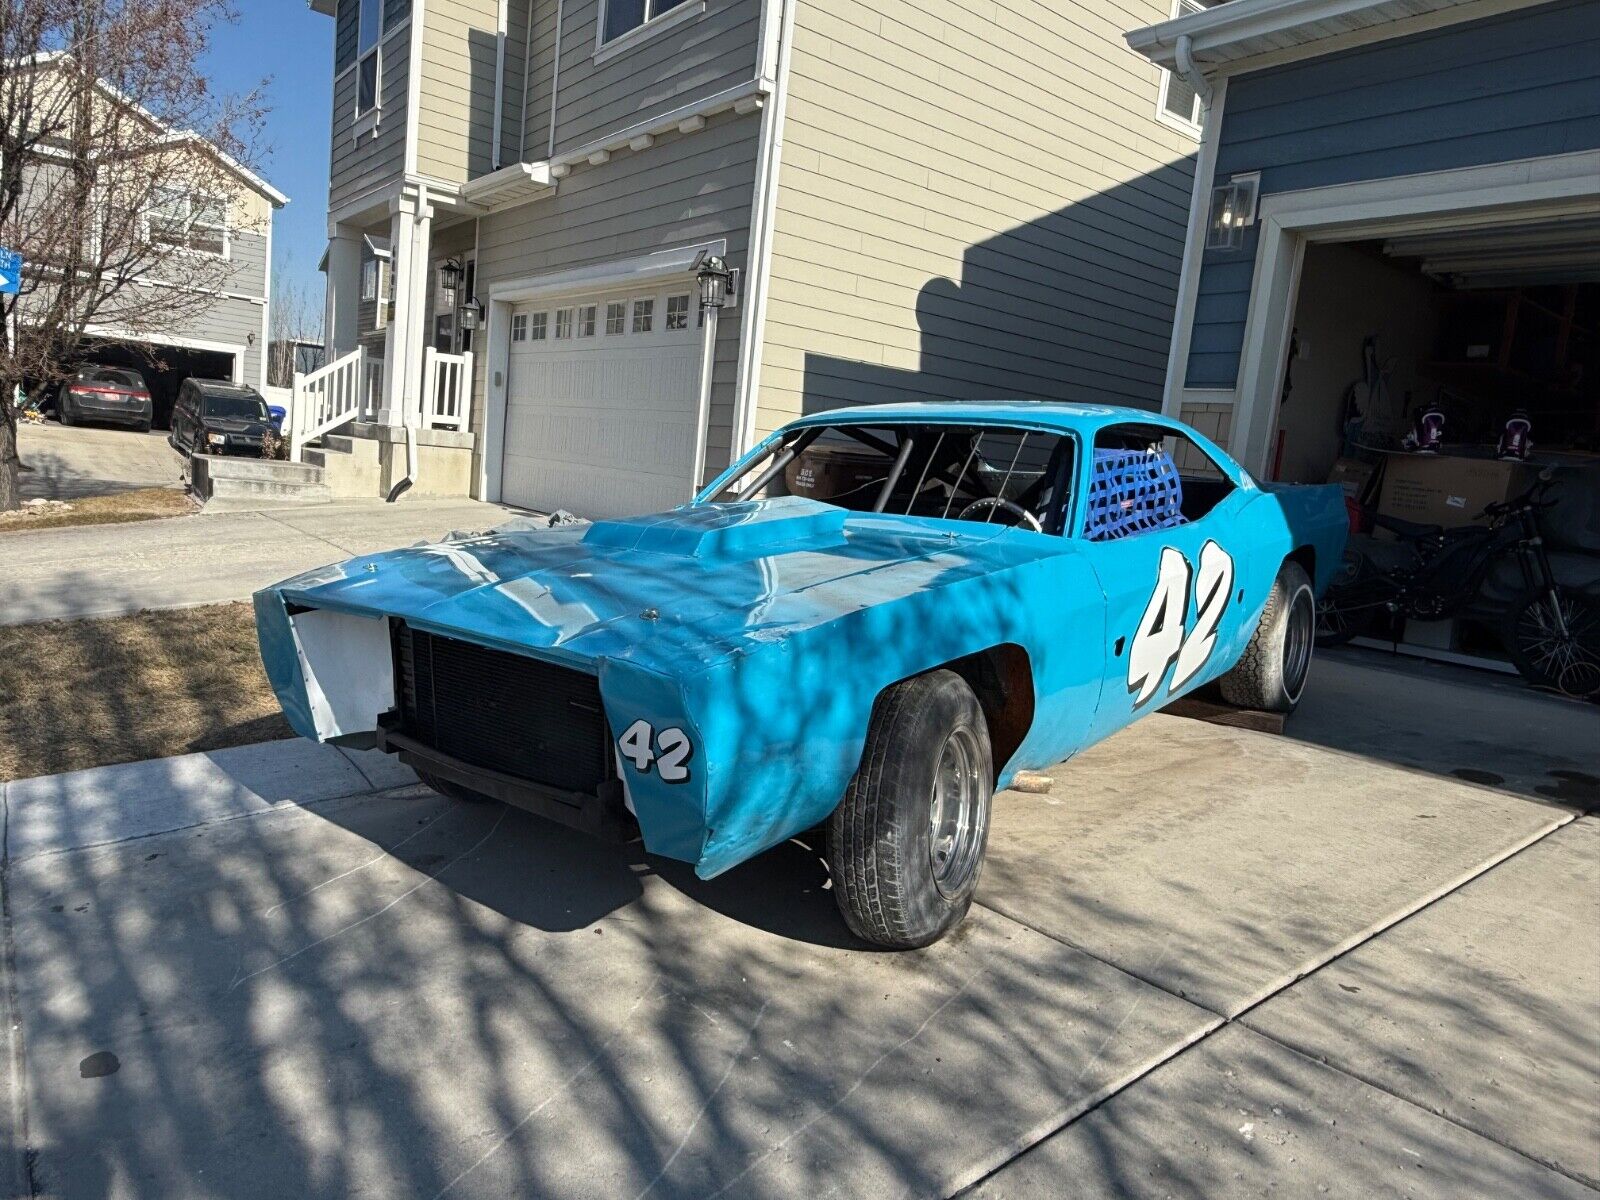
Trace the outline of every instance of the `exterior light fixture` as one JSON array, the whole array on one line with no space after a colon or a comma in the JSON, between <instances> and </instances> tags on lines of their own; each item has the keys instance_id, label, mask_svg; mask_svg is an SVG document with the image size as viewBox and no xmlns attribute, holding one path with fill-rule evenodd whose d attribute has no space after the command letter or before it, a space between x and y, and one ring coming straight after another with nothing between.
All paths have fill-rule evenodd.
<instances>
[{"instance_id":1,"label":"exterior light fixture","mask_svg":"<svg viewBox=\"0 0 1600 1200\"><path fill-rule=\"evenodd\" d=\"M463 330L471 331L480 328L483 315L483 304L473 296L472 298L467 298L458 311L458 326Z\"/></svg>"},{"instance_id":2,"label":"exterior light fixture","mask_svg":"<svg viewBox=\"0 0 1600 1200\"><path fill-rule=\"evenodd\" d=\"M703 310L721 309L727 306L736 295L737 273L729 269L723 257L702 252L695 264L695 273L699 289L700 305Z\"/></svg>"},{"instance_id":3,"label":"exterior light fixture","mask_svg":"<svg viewBox=\"0 0 1600 1200\"><path fill-rule=\"evenodd\" d=\"M464 278L464 269L462 263L457 259L452 258L441 262L438 267L438 282L440 288L449 291L453 291L462 285Z\"/></svg>"},{"instance_id":4,"label":"exterior light fixture","mask_svg":"<svg viewBox=\"0 0 1600 1200\"><path fill-rule=\"evenodd\" d=\"M1246 174L1233 176L1228 182L1212 189L1210 216L1205 245L1206 250L1237 250L1243 248L1245 230L1256 221L1260 177L1259 171Z\"/></svg>"}]
</instances>

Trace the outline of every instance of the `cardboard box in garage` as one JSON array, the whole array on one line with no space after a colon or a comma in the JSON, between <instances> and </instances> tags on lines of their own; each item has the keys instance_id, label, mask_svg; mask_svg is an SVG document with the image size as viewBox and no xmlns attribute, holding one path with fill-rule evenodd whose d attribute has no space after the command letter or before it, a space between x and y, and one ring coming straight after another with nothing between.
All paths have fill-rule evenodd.
<instances>
[{"instance_id":1,"label":"cardboard box in garage","mask_svg":"<svg viewBox=\"0 0 1600 1200\"><path fill-rule=\"evenodd\" d=\"M1479 523L1482 510L1491 502L1502 502L1527 490L1536 472L1525 464L1489 459L1393 452L1387 455L1378 507L1378 513L1410 521L1454 527Z\"/></svg>"}]
</instances>

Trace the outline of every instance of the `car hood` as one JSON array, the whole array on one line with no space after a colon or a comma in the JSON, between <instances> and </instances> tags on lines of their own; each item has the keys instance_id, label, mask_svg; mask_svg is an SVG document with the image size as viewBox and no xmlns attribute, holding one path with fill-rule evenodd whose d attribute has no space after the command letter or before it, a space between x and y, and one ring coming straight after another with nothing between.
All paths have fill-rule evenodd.
<instances>
[{"instance_id":1,"label":"car hood","mask_svg":"<svg viewBox=\"0 0 1600 1200\"><path fill-rule=\"evenodd\" d=\"M845 613L1054 553L1072 553L1070 542L1017 530L958 521L857 514L799 497L682 507L666 513L563 529L494 532L358 558L296 577L273 588L291 605L398 617L417 627L494 646L582 663L601 657L626 658L644 668L678 675L771 642Z\"/></svg>"}]
</instances>

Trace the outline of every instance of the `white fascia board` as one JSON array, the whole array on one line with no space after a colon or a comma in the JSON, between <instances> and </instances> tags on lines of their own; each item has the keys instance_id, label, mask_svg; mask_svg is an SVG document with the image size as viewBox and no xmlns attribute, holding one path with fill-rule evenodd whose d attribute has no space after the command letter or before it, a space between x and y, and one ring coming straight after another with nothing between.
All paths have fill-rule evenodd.
<instances>
[{"instance_id":1,"label":"white fascia board","mask_svg":"<svg viewBox=\"0 0 1600 1200\"><path fill-rule=\"evenodd\" d=\"M1189 35L1196 60L1219 57L1211 53L1253 39L1265 37L1294 38L1295 30L1315 22L1333 21L1390 6L1393 0L1234 0L1203 11L1131 31L1124 36L1131 48L1165 69L1176 70L1176 48L1179 37ZM1455 6L1448 0L1413 0L1409 14Z\"/></svg>"},{"instance_id":2,"label":"white fascia board","mask_svg":"<svg viewBox=\"0 0 1600 1200\"><path fill-rule=\"evenodd\" d=\"M638 257L607 262L529 277L498 282L489 288L489 299L495 303L549 297L555 295L606 291L630 287L655 279L689 275L703 254L725 255L727 251L725 239L714 239Z\"/></svg>"},{"instance_id":3,"label":"white fascia board","mask_svg":"<svg viewBox=\"0 0 1600 1200\"><path fill-rule=\"evenodd\" d=\"M471 180L460 187L461 198L471 204L490 209L535 198L553 187L549 162L517 162Z\"/></svg>"}]
</instances>

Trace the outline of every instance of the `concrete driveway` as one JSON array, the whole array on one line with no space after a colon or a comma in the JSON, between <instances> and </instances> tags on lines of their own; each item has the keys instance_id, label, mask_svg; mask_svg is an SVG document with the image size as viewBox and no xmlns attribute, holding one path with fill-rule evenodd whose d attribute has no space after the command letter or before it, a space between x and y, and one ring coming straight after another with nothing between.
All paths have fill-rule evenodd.
<instances>
[{"instance_id":1,"label":"concrete driveway","mask_svg":"<svg viewBox=\"0 0 1600 1200\"><path fill-rule=\"evenodd\" d=\"M115 427L89 426L66 427L50 420L43 424L22 423L19 427L19 451L26 468L21 477L24 498L70 499L154 487L180 487L183 461L167 444L165 430L145 432Z\"/></svg>"},{"instance_id":2,"label":"concrete driveway","mask_svg":"<svg viewBox=\"0 0 1600 1200\"><path fill-rule=\"evenodd\" d=\"M874 1197L889 1196L1594 1196L1600 1185L1600 836L1582 801L1539 795L1537 782L1490 787L1393 761L1401 747L1322 745L1155 715L1060 770L1051 796L1001 795L980 904L956 936L918 954L873 953L852 943L840 924L815 849L792 842L709 884L674 864L603 846L500 806L452 804L398 774L392 761L293 742L10 784L4 793L6 956L13 1034L11 1131L19 1194L46 1196ZM1515 753L1528 777L1586 787L1562 722L1594 711L1534 697L1535 733L1509 731L1464 687L1441 716L1480 734L1457 767L1487 771ZM1416 684L1351 656L1313 686L1353 691L1367 707L1402 707Z\"/></svg>"}]
</instances>

